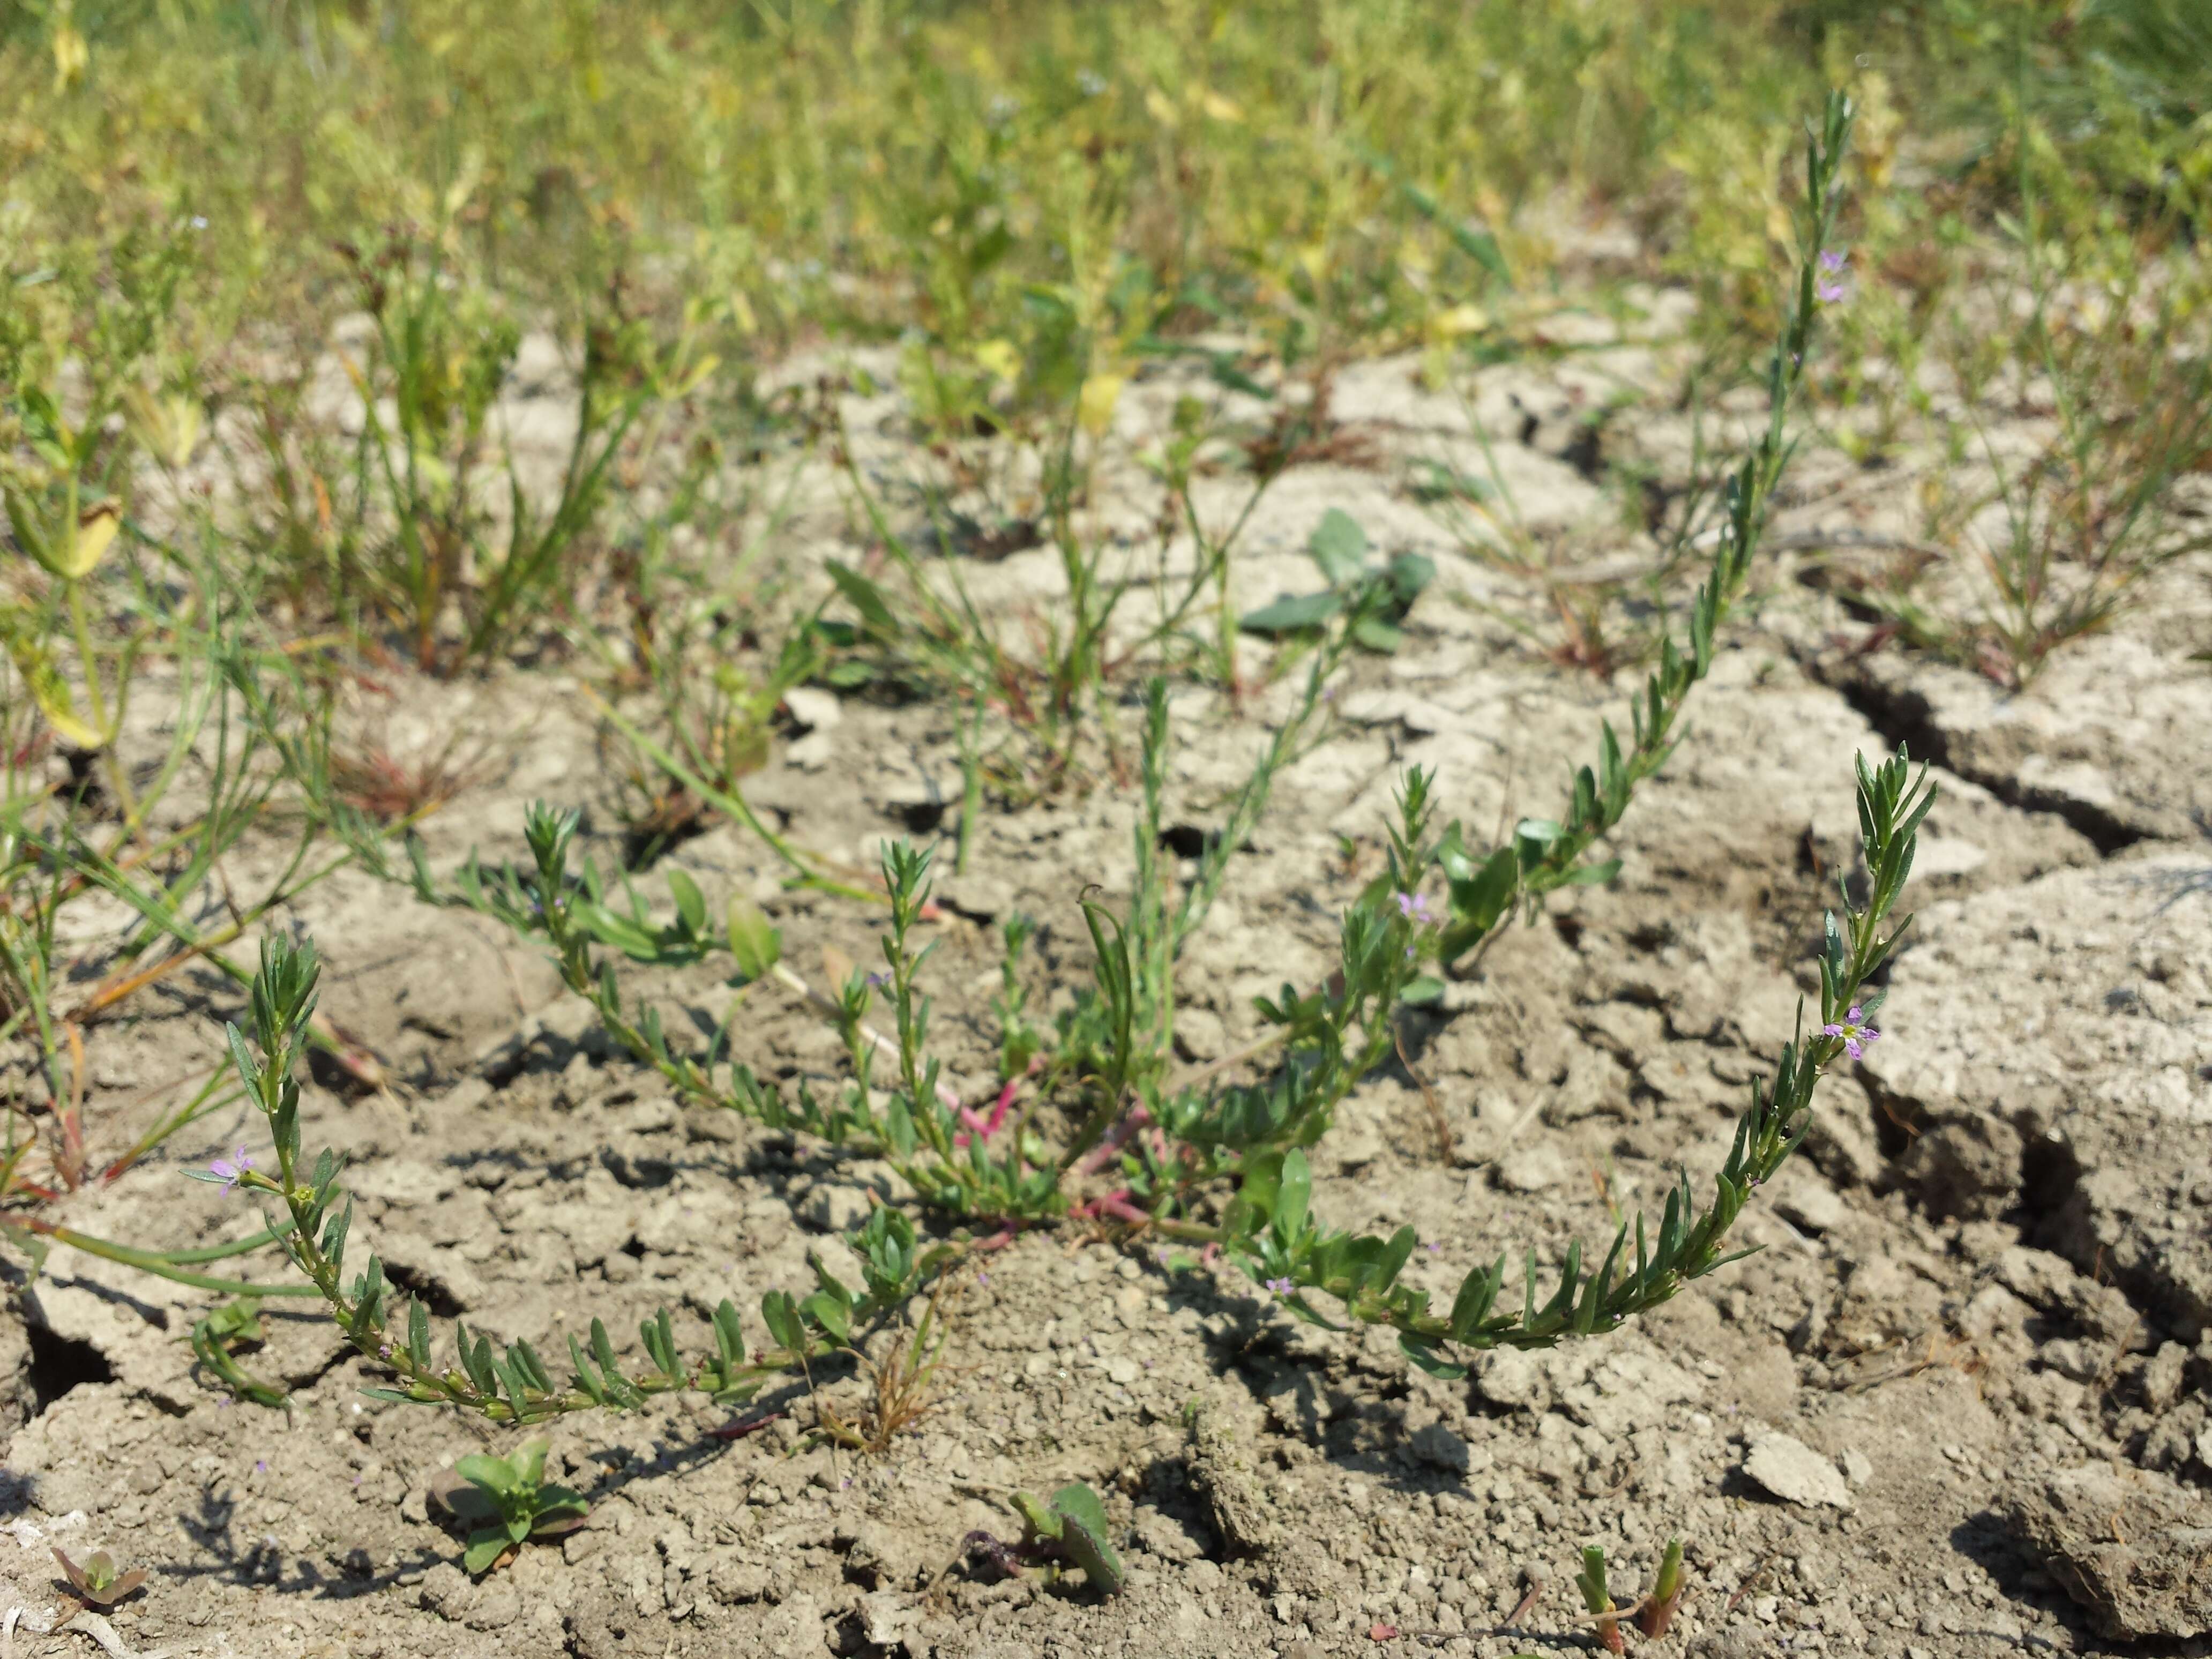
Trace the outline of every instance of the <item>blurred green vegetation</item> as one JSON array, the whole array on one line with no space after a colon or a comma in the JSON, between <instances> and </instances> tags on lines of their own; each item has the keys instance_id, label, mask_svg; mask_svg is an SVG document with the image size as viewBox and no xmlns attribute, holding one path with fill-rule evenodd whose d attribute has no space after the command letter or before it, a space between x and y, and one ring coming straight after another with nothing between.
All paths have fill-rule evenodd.
<instances>
[{"instance_id":1,"label":"blurred green vegetation","mask_svg":"<svg viewBox=\"0 0 2212 1659\"><path fill-rule=\"evenodd\" d=\"M1052 0L784 0L618 5L589 1L13 0L0 15L0 151L9 180L1 226L13 267L95 258L143 225L207 222L194 246L207 325L310 310L348 285L338 246L457 222L495 285L576 310L617 273L695 297L739 335L781 344L824 329L890 331L916 323L946 339L993 339L1032 285L1052 284L1131 331L1230 316L1267 322L1309 350L1417 337L1483 284L1455 228L1474 222L1540 256L1514 228L1531 203L1616 204L1654 233L1673 270L1717 283L1764 282L1786 224L1778 198L1799 112L1841 83L1862 102L1863 163L1878 185L1908 131L1951 178L2002 177L2014 98L2102 190L2147 207L2208 183L2212 27L2191 0L1929 0L1887 6L1864 0L1576 0L1537 6L1470 0L1335 0L1273 7L1174 0L1097 4Z\"/></svg>"}]
</instances>

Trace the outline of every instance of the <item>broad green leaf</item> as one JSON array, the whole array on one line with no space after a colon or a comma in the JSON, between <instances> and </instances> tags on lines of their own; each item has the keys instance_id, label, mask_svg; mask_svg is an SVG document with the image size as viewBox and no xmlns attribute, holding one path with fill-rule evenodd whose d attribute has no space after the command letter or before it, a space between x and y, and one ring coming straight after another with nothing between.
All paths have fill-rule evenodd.
<instances>
[{"instance_id":1,"label":"broad green leaf","mask_svg":"<svg viewBox=\"0 0 2212 1659\"><path fill-rule=\"evenodd\" d=\"M1443 981L1433 975L1424 975L1410 982L1401 994L1401 1003L1412 1006L1429 1006L1441 1002L1446 988Z\"/></svg>"},{"instance_id":2,"label":"broad green leaf","mask_svg":"<svg viewBox=\"0 0 2212 1659\"><path fill-rule=\"evenodd\" d=\"M1091 1583L1103 1594L1116 1594L1126 1582L1126 1569L1109 1540L1107 1518L1100 1498L1087 1485L1073 1482L1054 1493L1052 1509L1063 1521L1060 1539L1061 1548L1086 1574Z\"/></svg>"},{"instance_id":3,"label":"broad green leaf","mask_svg":"<svg viewBox=\"0 0 2212 1659\"><path fill-rule=\"evenodd\" d=\"M1436 568L1432 560L1423 555L1411 552L1401 552L1391 558L1388 569L1388 576L1401 610L1409 606L1436 578Z\"/></svg>"},{"instance_id":4,"label":"broad green leaf","mask_svg":"<svg viewBox=\"0 0 2212 1659\"><path fill-rule=\"evenodd\" d=\"M1518 884L1518 864L1511 848L1501 848L1494 851L1469 879L1451 881L1449 895L1456 921L1462 922L1479 936L1493 928L1511 902Z\"/></svg>"},{"instance_id":5,"label":"broad green leaf","mask_svg":"<svg viewBox=\"0 0 2212 1659\"><path fill-rule=\"evenodd\" d=\"M1293 1149L1285 1155L1272 1219L1274 1234L1287 1245L1296 1242L1305 1223L1312 1182L1307 1160L1303 1151Z\"/></svg>"},{"instance_id":6,"label":"broad green leaf","mask_svg":"<svg viewBox=\"0 0 2212 1659\"><path fill-rule=\"evenodd\" d=\"M1035 1538L1058 1541L1065 1529L1064 1518L1027 1492L1016 1492L1011 1501L1022 1516L1030 1533Z\"/></svg>"},{"instance_id":7,"label":"broad green leaf","mask_svg":"<svg viewBox=\"0 0 2212 1659\"><path fill-rule=\"evenodd\" d=\"M787 1291L770 1291L763 1295L762 1304L763 1322L780 1346L794 1352L805 1352L808 1346L805 1328L794 1300Z\"/></svg>"},{"instance_id":8,"label":"broad green leaf","mask_svg":"<svg viewBox=\"0 0 2212 1659\"><path fill-rule=\"evenodd\" d=\"M1364 649L1377 654L1389 655L1395 653L1405 643L1402 629L1378 617L1368 616L1358 618L1351 629L1352 639Z\"/></svg>"},{"instance_id":9,"label":"broad green leaf","mask_svg":"<svg viewBox=\"0 0 2212 1659\"><path fill-rule=\"evenodd\" d=\"M808 1296L799 1304L801 1311L812 1319L841 1344L849 1342L851 1329L849 1309L845 1301L826 1291L818 1291Z\"/></svg>"},{"instance_id":10,"label":"broad green leaf","mask_svg":"<svg viewBox=\"0 0 2212 1659\"><path fill-rule=\"evenodd\" d=\"M481 1577L490 1571L501 1557L513 1544L504 1528L484 1528L472 1533L464 1557L465 1570L472 1577Z\"/></svg>"},{"instance_id":11,"label":"broad green leaf","mask_svg":"<svg viewBox=\"0 0 2212 1659\"><path fill-rule=\"evenodd\" d=\"M1363 526L1341 509L1331 507L1309 540L1308 553L1332 587L1346 588L1358 580L1363 571L1369 544Z\"/></svg>"},{"instance_id":12,"label":"broad green leaf","mask_svg":"<svg viewBox=\"0 0 2212 1659\"><path fill-rule=\"evenodd\" d=\"M727 912L729 947L741 976L749 982L761 980L773 969L781 957L781 933L754 902L740 895L732 897Z\"/></svg>"},{"instance_id":13,"label":"broad green leaf","mask_svg":"<svg viewBox=\"0 0 2212 1659\"><path fill-rule=\"evenodd\" d=\"M894 615L877 584L839 562L829 561L826 568L833 581L861 617L867 628L880 636L895 636L898 630Z\"/></svg>"},{"instance_id":14,"label":"broad green leaf","mask_svg":"<svg viewBox=\"0 0 2212 1659\"><path fill-rule=\"evenodd\" d=\"M454 1465L456 1472L472 1484L493 1494L504 1495L514 1492L519 1485L515 1473L507 1460L486 1454L472 1454L459 1459Z\"/></svg>"},{"instance_id":15,"label":"broad green leaf","mask_svg":"<svg viewBox=\"0 0 2212 1659\"><path fill-rule=\"evenodd\" d=\"M542 1487L538 1495L535 1520L538 1526L589 1513L588 1500L571 1488L556 1485Z\"/></svg>"},{"instance_id":16,"label":"broad green leaf","mask_svg":"<svg viewBox=\"0 0 2212 1659\"><path fill-rule=\"evenodd\" d=\"M1241 618L1239 625L1245 631L1270 636L1310 630L1321 626L1342 608L1343 598L1334 591L1279 600L1249 612Z\"/></svg>"},{"instance_id":17,"label":"broad green leaf","mask_svg":"<svg viewBox=\"0 0 2212 1659\"><path fill-rule=\"evenodd\" d=\"M1617 858L1599 862L1583 864L1575 866L1565 880L1566 885L1601 885L1610 882L1619 874L1622 866L1621 860Z\"/></svg>"},{"instance_id":18,"label":"broad green leaf","mask_svg":"<svg viewBox=\"0 0 2212 1659\"><path fill-rule=\"evenodd\" d=\"M534 1437L526 1441L509 1455L507 1464L513 1474L514 1484L523 1489L534 1489L542 1482L544 1462L550 1443L543 1437Z\"/></svg>"},{"instance_id":19,"label":"broad green leaf","mask_svg":"<svg viewBox=\"0 0 2212 1659\"><path fill-rule=\"evenodd\" d=\"M667 872L667 882L678 914L688 930L696 934L706 923L706 905L703 895L694 879L683 870L671 867Z\"/></svg>"}]
</instances>

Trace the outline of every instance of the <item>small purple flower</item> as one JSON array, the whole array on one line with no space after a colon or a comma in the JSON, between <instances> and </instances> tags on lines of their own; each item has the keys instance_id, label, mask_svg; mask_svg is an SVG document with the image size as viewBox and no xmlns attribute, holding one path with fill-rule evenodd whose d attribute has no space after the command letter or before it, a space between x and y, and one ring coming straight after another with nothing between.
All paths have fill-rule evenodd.
<instances>
[{"instance_id":1,"label":"small purple flower","mask_svg":"<svg viewBox=\"0 0 2212 1659\"><path fill-rule=\"evenodd\" d=\"M268 1470L268 1466L265 1460L256 1460L255 1469L258 1474L266 1474Z\"/></svg>"},{"instance_id":2,"label":"small purple flower","mask_svg":"<svg viewBox=\"0 0 2212 1659\"><path fill-rule=\"evenodd\" d=\"M1436 919L1431 910L1426 896L1417 892L1401 891L1395 896L1402 917L1408 921L1422 925L1432 924Z\"/></svg>"},{"instance_id":3,"label":"small purple flower","mask_svg":"<svg viewBox=\"0 0 2212 1659\"><path fill-rule=\"evenodd\" d=\"M229 1193L252 1166L252 1161L246 1148L242 1145L236 1148L234 1160L216 1158L210 1165L210 1173L222 1182L222 1192Z\"/></svg>"},{"instance_id":4,"label":"small purple flower","mask_svg":"<svg viewBox=\"0 0 2212 1659\"><path fill-rule=\"evenodd\" d=\"M1822 283L1816 285L1816 296L1823 304L1833 304L1840 301L1845 297L1846 290L1844 285L1839 283Z\"/></svg>"},{"instance_id":5,"label":"small purple flower","mask_svg":"<svg viewBox=\"0 0 2212 1659\"><path fill-rule=\"evenodd\" d=\"M1839 274L1845 269L1848 262L1847 256L1838 250L1826 250L1820 256L1819 264L1822 271L1832 276Z\"/></svg>"},{"instance_id":6,"label":"small purple flower","mask_svg":"<svg viewBox=\"0 0 2212 1659\"><path fill-rule=\"evenodd\" d=\"M1295 1287L1292 1280L1286 1276L1265 1281L1265 1288L1277 1296L1286 1296L1291 1293Z\"/></svg>"},{"instance_id":7,"label":"small purple flower","mask_svg":"<svg viewBox=\"0 0 2212 1659\"><path fill-rule=\"evenodd\" d=\"M1863 1057L1866 1047L1880 1038L1881 1033L1866 1022L1860 1005L1853 1004L1842 1021L1823 1026L1823 1036L1842 1039L1847 1055L1855 1060Z\"/></svg>"}]
</instances>

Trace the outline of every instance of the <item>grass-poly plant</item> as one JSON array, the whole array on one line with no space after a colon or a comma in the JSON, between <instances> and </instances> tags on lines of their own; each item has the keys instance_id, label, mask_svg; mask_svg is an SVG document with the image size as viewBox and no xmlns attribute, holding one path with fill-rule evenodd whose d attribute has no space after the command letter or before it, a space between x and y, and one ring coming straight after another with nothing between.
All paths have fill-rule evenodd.
<instances>
[{"instance_id":1,"label":"grass-poly plant","mask_svg":"<svg viewBox=\"0 0 2212 1659\"><path fill-rule=\"evenodd\" d=\"M520 477L496 408L521 348L522 329L500 294L454 264L460 239L447 227L420 244L398 240L374 259L354 255L365 307L374 323L374 349L344 363L358 395L363 428L338 509L350 516L349 531L335 544L331 588L366 627L389 621L421 669L445 673L504 653L578 588L580 570L625 441L645 416L695 389L715 366L713 357L694 358L684 342L661 351L643 324L624 313L618 286L594 309L583 331L577 419L550 507L539 510ZM283 474L272 453L271 477Z\"/></svg>"},{"instance_id":2,"label":"grass-poly plant","mask_svg":"<svg viewBox=\"0 0 2212 1659\"><path fill-rule=\"evenodd\" d=\"M1939 540L1956 541L1980 566L1978 603L1963 617L1930 617L1923 607L1902 608L1907 629L2015 690L2030 684L2056 649L2108 627L2144 580L2173 560L2212 544L2177 498L2181 482L2212 464L2212 351L2203 337L2205 290L2183 245L2189 232L2149 233L2069 225L2063 200L2054 204L2023 161L2017 243L2023 323L1990 331L1961 319L1951 356L1990 481L1984 489L1935 491L1931 528ZM2051 432L2027 454L2004 453L1979 425L1978 409L1989 393L2002 388L2046 420Z\"/></svg>"},{"instance_id":3,"label":"grass-poly plant","mask_svg":"<svg viewBox=\"0 0 2212 1659\"><path fill-rule=\"evenodd\" d=\"M81 570L52 570L72 625L15 635L0 671L0 1038L26 1053L28 1077L0 1107L0 1236L15 1243L52 1224L34 1212L61 1194L112 1180L179 1133L237 1098L218 1067L186 1079L150 1122L94 1124L87 1050L101 1026L131 1016L151 992L204 968L242 986L252 975L229 951L270 914L331 874L351 854L325 847L313 824L286 824L290 844L250 884L230 876L227 860L275 822L284 777L250 708L258 700L270 720L300 720L302 708L253 690L258 657L251 588L229 581L204 517L177 526L174 541L126 527L87 559L88 542L76 543ZM159 662L167 715L152 738L120 730L131 695ZM0 596L21 623L40 597ZM77 718L72 682L83 691L93 725ZM54 637L70 641L67 653L48 653Z\"/></svg>"},{"instance_id":4,"label":"grass-poly plant","mask_svg":"<svg viewBox=\"0 0 2212 1659\"><path fill-rule=\"evenodd\" d=\"M1784 409L1816 315L1814 286L1850 112L1838 99L1809 145L1808 236L1790 324L1775 354L1770 427L1730 485L1729 525L1691 614L1688 649L1668 646L1639 706L1628 752L1605 730L1598 765L1577 774L1571 811L1558 823L1522 822L1506 844L1479 860L1434 823L1434 780L1417 768L1401 781L1382 872L1344 913L1334 971L1259 1002L1271 1039L1241 1055L1248 1072L1172 1073L1176 961L1222 889L1300 728L1296 718L1278 730L1176 895L1162 857L1170 738L1166 684L1155 678L1146 698L1133 879L1123 906L1079 900L1095 950L1094 983L1048 1034L1029 1025L1018 998L1006 997L1004 1090L987 1116L951 1095L931 1048L923 929L931 858L901 842L886 850L881 876L889 910L881 968L808 995L843 1037L849 1077L834 1093L784 1092L732 1059L750 985L782 978L780 933L743 897L719 916L690 877L669 876L673 917L661 921L633 890L623 906L589 860L576 866L577 816L538 807L527 817L528 867L468 866L441 883L418 854L412 876L426 899L479 909L547 948L569 990L590 1002L607 1032L696 1109L725 1110L893 1167L914 1200L878 1205L848 1237L863 1282L848 1286L817 1259L807 1293L770 1288L759 1300L760 1343L728 1299L693 1334L665 1310L643 1322L627 1356L599 1320L551 1366L526 1339L504 1347L457 1325L449 1360L440 1358L423 1304L402 1302L374 1253L356 1239L338 1158L305 1151L298 1073L320 967L312 946L270 939L251 992L250 1031L230 1030L237 1078L268 1123L273 1156L220 1159L204 1178L280 1206L269 1226L352 1346L390 1376L375 1394L519 1425L688 1391L730 1405L825 1361L860 1358L879 1334L900 1410L924 1396L940 1354L928 1316L908 1335L893 1325L988 1235L1074 1224L1094 1236L1212 1246L1292 1316L1320 1325L1390 1330L1413 1364L1449 1377L1486 1348L1539 1348L1612 1330L1738 1256L1729 1235L1744 1207L1803 1140L1820 1074L1875 1038L1876 975L1905 924L1893 917L1932 793L1903 755L1856 770L1864 882L1826 922L1816 1023L1784 1044L1771 1081L1756 1085L1705 1203L1684 1172L1658 1219L1624 1218L1601 1255L1575 1243L1547 1273L1530 1250L1512 1297L1506 1258L1470 1268L1445 1305L1402 1281L1420 1240L1410 1225L1383 1237L1333 1230L1316 1214L1309 1150L1324 1139L1344 1098L1392 1049L1396 1010L1432 968L1461 959L1512 915L1534 915L1550 890L1610 875L1583 856L1666 757L1686 693L1710 665L1729 599L1741 586L1784 459ZM679 966L727 962L732 1012L702 1043L683 1039L626 981L632 963ZM1116 1575L1099 1514L1063 1491L1050 1505L1025 1505L1026 1552L1069 1555L1105 1588ZM1342 616L1308 670L1309 711L1366 612ZM1424 890L1439 867L1449 895L1439 912ZM866 1448L892 1425L836 1437ZM501 1510L507 1542L527 1516Z\"/></svg>"},{"instance_id":5,"label":"grass-poly plant","mask_svg":"<svg viewBox=\"0 0 2212 1659\"><path fill-rule=\"evenodd\" d=\"M880 1358L855 1347L853 1357L868 1381L866 1393L856 1420L848 1421L825 1401L816 1403L821 1432L834 1443L851 1449L880 1455L889 1450L895 1437L930 1413L940 1402L940 1374L945 1370L945 1351L950 1340L951 1309L945 1304L945 1288L939 1284L910 1328L902 1322L891 1330Z\"/></svg>"}]
</instances>

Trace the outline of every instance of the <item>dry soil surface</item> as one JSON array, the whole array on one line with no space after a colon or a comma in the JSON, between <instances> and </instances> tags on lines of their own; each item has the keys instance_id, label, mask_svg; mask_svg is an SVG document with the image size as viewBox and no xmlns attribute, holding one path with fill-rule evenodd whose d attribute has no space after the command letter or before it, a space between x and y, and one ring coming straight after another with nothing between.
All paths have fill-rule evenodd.
<instances>
[{"instance_id":1,"label":"dry soil surface","mask_svg":"<svg viewBox=\"0 0 2212 1659\"><path fill-rule=\"evenodd\" d=\"M2021 1650L2205 1652L2212 1611L2212 564L2170 568L2112 632L2063 653L2027 695L1876 642L1822 553L1798 541L1759 565L1759 602L1729 635L1678 753L1623 826L1620 880L1561 899L1407 1023L1404 1061L1367 1079L1316 1156L1316 1209L1334 1224L1419 1227L1417 1281L1445 1291L1469 1264L1533 1246L1543 1261L1717 1165L1747 1090L1793 1029L1825 901L1858 854L1849 761L1907 740L1940 779L1878 1043L1824 1084L1814 1137L1743 1223L1759 1251L1606 1341L1486 1358L1457 1384L1414 1372L1385 1340L1300 1327L1237 1272L1076 1235L1024 1234L960 1281L939 1405L880 1457L816 1444L817 1400L851 1413L862 1384L846 1369L763 1395L765 1427L735 1439L702 1403L568 1419L551 1431L553 1468L592 1500L588 1525L473 1583L425 1487L456 1455L513 1439L452 1415L364 1401L377 1375L299 1304L276 1303L253 1368L290 1385L289 1413L233 1403L194 1367L185 1335L212 1297L59 1249L0 1316L6 1444L0 1599L22 1652L89 1651L89 1634L34 1635L58 1600L50 1547L150 1567L148 1586L111 1615L115 1652L264 1656L818 1656L1523 1654L1586 1643L1572 1580L1583 1545L1603 1544L1626 1604L1679 1534L1691 1589L1659 1652L1989 1656ZM595 1314L620 1333L665 1303L692 1335L718 1298L802 1288L886 1182L733 1118L684 1109L598 1032L526 944L350 874L299 907L330 963L324 1007L386 1067L389 1088L310 1087L307 1135L347 1153L361 1237L441 1314L554 1353ZM1688 424L1655 401L1594 428L1582 417L1610 387L1655 383L1650 347L1572 316L1585 351L1483 374L1467 398L1423 391L1407 361L1347 370L1334 411L1361 441L1291 471L1260 508L1237 565L1246 604L1316 586L1299 550L1328 507L1352 513L1382 552L1425 551L1440 568L1397 654L1352 664L1330 736L1291 770L1180 975L1186 1060L1227 1054L1257 1029L1252 996L1324 971L1339 910L1369 875L1398 769L1424 763L1480 840L1505 811L1547 811L1632 684L1552 664L1538 596L1451 537L1408 488L1417 459L1482 471L1485 432L1532 535L1605 556L1636 556L1595 475L1601 445L1679 479ZM1029 972L1047 1009L1087 973L1079 889L1128 882L1132 792L1110 783L982 818L971 876L945 880L931 976L939 1050L963 1093L989 1087L996 919L1023 908L1043 927ZM944 836L957 820L957 734L942 708L814 698L753 789L792 836L859 864L888 836ZM617 823L603 733L557 666L467 686L408 689L384 717L395 744L462 717L493 739L501 769L429 824L433 864L517 848L520 804L541 794ZM969 1528L1014 1532L1002 1495L1080 1479L1100 1490L1131 1572L1120 1595L975 1567L929 1587ZM173 1245L237 1236L244 1208L179 1171L260 1133L242 1112L62 1214L84 1231ZM90 1112L141 1113L175 1077L212 1061L232 998L217 984L179 986L99 1040ZM859 907L783 890L761 845L725 825L671 854L711 893L759 896L799 967L877 949ZM1245 700L1176 693L1173 821L1203 831L1287 702L1287 685ZM1815 446L1790 477L1779 530L1910 534L1911 465L1865 474ZM835 1039L796 1000L764 988L738 1024L739 1054L766 1076L835 1085ZM807 472L773 551L802 587L865 551L826 470ZM1015 626L1057 602L1058 562L1042 548L974 568L977 601ZM896 409L854 396L848 410L872 468L900 464ZM1137 431L1176 385L1136 384L1120 417ZM720 1012L714 981L675 977L670 1001Z\"/></svg>"}]
</instances>

